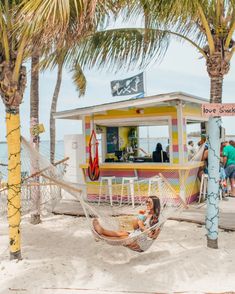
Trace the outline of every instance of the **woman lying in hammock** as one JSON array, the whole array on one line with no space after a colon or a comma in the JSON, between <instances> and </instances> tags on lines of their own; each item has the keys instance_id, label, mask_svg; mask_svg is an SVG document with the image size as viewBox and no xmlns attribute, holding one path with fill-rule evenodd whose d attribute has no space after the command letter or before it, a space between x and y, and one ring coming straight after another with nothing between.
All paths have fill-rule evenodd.
<instances>
[{"instance_id":1,"label":"woman lying in hammock","mask_svg":"<svg viewBox=\"0 0 235 294\"><path fill-rule=\"evenodd\" d=\"M130 237L133 237L133 242L124 246L126 246L133 250L141 252L145 250L142 248L141 244L138 244L138 238L134 238L141 234L142 232L146 231L158 223L159 219L160 211L161 207L159 198L156 196L149 196L146 201L146 208L147 214L139 214L133 222L133 231L130 233L126 231L116 231L108 230L102 227L97 218L93 220L93 226L95 231L101 236L107 237L114 240L123 239ZM149 231L145 236L152 239L156 239L160 232L160 227L154 227L154 229ZM143 237L142 240L143 242Z\"/></svg>"}]
</instances>

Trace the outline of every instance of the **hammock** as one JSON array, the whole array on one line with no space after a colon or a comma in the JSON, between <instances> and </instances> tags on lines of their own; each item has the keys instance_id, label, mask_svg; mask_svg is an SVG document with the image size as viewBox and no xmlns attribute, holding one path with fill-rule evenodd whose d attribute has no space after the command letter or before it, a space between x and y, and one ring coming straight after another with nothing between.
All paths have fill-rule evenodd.
<instances>
[{"instance_id":1,"label":"hammock","mask_svg":"<svg viewBox=\"0 0 235 294\"><path fill-rule=\"evenodd\" d=\"M58 203L62 197L62 191L60 187L53 182L41 177L41 173L44 171L37 168L33 174L30 174L31 170L32 158L36 159L40 157L29 156L29 152L24 148L25 144L29 144L24 138L22 138L21 159L21 214L25 215L29 213L34 213L34 209L35 205L34 200L38 194L39 208L40 209L39 213L44 216L51 214L53 210ZM8 194L7 177L7 168L3 173L3 180L0 187L0 216L7 216L7 198ZM55 161L54 165L58 173L62 176L66 170L68 157ZM44 170L46 170L48 165L48 160L46 160L47 164L44 164ZM46 156L49 158L49 152ZM29 145L28 148L33 148Z\"/></svg>"},{"instance_id":2,"label":"hammock","mask_svg":"<svg viewBox=\"0 0 235 294\"><path fill-rule=\"evenodd\" d=\"M53 206L67 193L72 196L80 203L86 217L89 226L95 238L103 241L112 246L123 246L134 251L143 252L149 248L157 238L166 220L174 215L181 208L187 206L185 199L192 195L196 180L198 168L201 165L196 162L191 162L185 166L184 173L174 169L169 170L167 174L159 174L151 178L152 182L150 194L157 197L160 201L160 215L157 222L149 228L137 234L133 234L132 222L136 217L140 210L145 210L145 202L148 197L149 178L134 182L135 196L135 208L130 207L130 188L128 184L123 185L119 183L112 185L113 206L109 205L110 190L108 185L104 187L104 191L101 191L101 200L102 205L98 205L99 201L100 185L96 182L92 182L85 184L74 184L66 180L63 172L55 166L51 165L48 159L44 157L29 144L26 140L22 139L22 144L23 150L30 162L34 161L38 161L38 175L40 175L40 192L43 188L42 182L49 183L60 190L60 197L53 197L53 192L47 192L47 196L54 199ZM112 238L99 234L94 225L95 219L98 219L100 224L106 229L116 231L124 230L131 233L125 238ZM123 194L122 204L124 205L120 206L120 198L121 190ZM23 206L27 200L22 202Z\"/></svg>"},{"instance_id":3,"label":"hammock","mask_svg":"<svg viewBox=\"0 0 235 294\"><path fill-rule=\"evenodd\" d=\"M99 179L100 172L99 167L98 147L98 140L97 140L95 131L93 129L89 142L89 147L88 145L89 153L89 162L88 171L88 175L91 180L91 181L95 181ZM95 144L95 154L93 159L92 157L92 149L94 144ZM95 142L93 145L92 141L94 139Z\"/></svg>"}]
</instances>

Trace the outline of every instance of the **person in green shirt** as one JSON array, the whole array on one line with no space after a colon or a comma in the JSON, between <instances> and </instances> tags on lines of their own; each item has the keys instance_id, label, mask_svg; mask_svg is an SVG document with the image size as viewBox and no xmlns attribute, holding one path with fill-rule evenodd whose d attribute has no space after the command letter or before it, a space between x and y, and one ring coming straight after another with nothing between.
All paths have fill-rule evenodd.
<instances>
[{"instance_id":1,"label":"person in green shirt","mask_svg":"<svg viewBox=\"0 0 235 294\"><path fill-rule=\"evenodd\" d=\"M223 148L223 164L224 162L226 176L230 179L231 189L231 196L235 197L235 147L230 144Z\"/></svg>"}]
</instances>

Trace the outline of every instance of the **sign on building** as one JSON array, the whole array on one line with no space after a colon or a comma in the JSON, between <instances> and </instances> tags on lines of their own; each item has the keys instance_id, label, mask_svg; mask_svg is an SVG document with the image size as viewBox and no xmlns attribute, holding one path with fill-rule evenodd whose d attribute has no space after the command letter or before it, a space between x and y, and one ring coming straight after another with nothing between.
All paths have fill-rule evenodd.
<instances>
[{"instance_id":1,"label":"sign on building","mask_svg":"<svg viewBox=\"0 0 235 294\"><path fill-rule=\"evenodd\" d=\"M207 117L212 117L229 116L235 116L235 104L233 103L226 103L222 104L218 103L205 103L207 104L202 104L202 116Z\"/></svg>"},{"instance_id":2,"label":"sign on building","mask_svg":"<svg viewBox=\"0 0 235 294\"><path fill-rule=\"evenodd\" d=\"M144 88L143 73L141 73L137 75L123 80L116 80L111 82L111 86L112 96L120 96L131 95L135 94L142 93L144 92Z\"/></svg>"}]
</instances>

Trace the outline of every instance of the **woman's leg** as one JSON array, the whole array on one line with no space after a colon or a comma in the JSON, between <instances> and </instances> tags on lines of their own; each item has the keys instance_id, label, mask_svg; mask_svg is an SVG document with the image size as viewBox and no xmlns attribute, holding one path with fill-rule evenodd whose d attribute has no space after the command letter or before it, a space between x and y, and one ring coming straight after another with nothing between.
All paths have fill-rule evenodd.
<instances>
[{"instance_id":1,"label":"woman's leg","mask_svg":"<svg viewBox=\"0 0 235 294\"><path fill-rule=\"evenodd\" d=\"M123 238L128 237L128 235L129 235L127 231L116 231L108 230L102 227L99 222L98 219L94 219L93 221L93 225L95 230L99 235L103 235L108 237L112 237Z\"/></svg>"},{"instance_id":2,"label":"woman's leg","mask_svg":"<svg viewBox=\"0 0 235 294\"><path fill-rule=\"evenodd\" d=\"M235 197L235 179L233 176L230 180L231 186L231 195Z\"/></svg>"}]
</instances>

